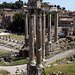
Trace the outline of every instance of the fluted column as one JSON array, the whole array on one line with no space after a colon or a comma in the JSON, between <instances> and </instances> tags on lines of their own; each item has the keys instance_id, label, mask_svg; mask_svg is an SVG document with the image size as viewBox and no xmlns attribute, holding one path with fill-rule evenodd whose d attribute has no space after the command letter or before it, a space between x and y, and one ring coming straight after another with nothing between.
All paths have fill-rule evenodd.
<instances>
[{"instance_id":1,"label":"fluted column","mask_svg":"<svg viewBox=\"0 0 75 75\"><path fill-rule=\"evenodd\" d=\"M30 63L34 63L34 15L32 10L30 10L29 13L29 61Z\"/></svg>"},{"instance_id":2,"label":"fluted column","mask_svg":"<svg viewBox=\"0 0 75 75\"><path fill-rule=\"evenodd\" d=\"M55 29L55 37L54 42L58 43L58 12L55 12L55 17L54 21Z\"/></svg>"},{"instance_id":3,"label":"fluted column","mask_svg":"<svg viewBox=\"0 0 75 75\"><path fill-rule=\"evenodd\" d=\"M41 23L41 19L42 13L41 15L41 10L37 10L36 18L37 20L37 30L36 34L37 32L36 39L36 47L37 45L36 50L36 65L37 67L41 67L42 66L41 62L42 58L42 30Z\"/></svg>"},{"instance_id":4,"label":"fluted column","mask_svg":"<svg viewBox=\"0 0 75 75\"><path fill-rule=\"evenodd\" d=\"M46 15L45 16L45 11L43 11L42 18L42 59L45 59L45 23L46 25L45 21Z\"/></svg>"}]
</instances>

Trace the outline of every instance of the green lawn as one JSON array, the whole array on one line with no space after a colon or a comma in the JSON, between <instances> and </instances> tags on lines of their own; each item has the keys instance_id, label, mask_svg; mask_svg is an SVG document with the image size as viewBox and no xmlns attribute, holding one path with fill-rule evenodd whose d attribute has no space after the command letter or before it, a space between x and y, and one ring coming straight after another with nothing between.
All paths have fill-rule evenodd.
<instances>
[{"instance_id":1,"label":"green lawn","mask_svg":"<svg viewBox=\"0 0 75 75\"><path fill-rule=\"evenodd\" d=\"M0 66L9 66L20 65L28 63L28 60L26 59L18 58L14 57L16 58L12 58L10 63L4 64L4 61L2 61L0 62ZM8 55L10 52L10 54L14 54L14 52L9 51L5 51L0 49L0 56L4 55Z\"/></svg>"},{"instance_id":2,"label":"green lawn","mask_svg":"<svg viewBox=\"0 0 75 75\"><path fill-rule=\"evenodd\" d=\"M0 66L11 66L20 65L28 63L28 60L24 59L19 59L21 60L16 60L9 62L6 63L8 64L4 64L4 61L0 62Z\"/></svg>"},{"instance_id":3,"label":"green lawn","mask_svg":"<svg viewBox=\"0 0 75 75\"><path fill-rule=\"evenodd\" d=\"M0 75L8 75L8 72L4 70L0 70Z\"/></svg>"},{"instance_id":4,"label":"green lawn","mask_svg":"<svg viewBox=\"0 0 75 75\"><path fill-rule=\"evenodd\" d=\"M64 75L75 75L75 63L71 63L73 64L62 64L55 66L49 67L51 68L46 67L45 70L47 75L51 75L51 72L56 72L60 71L64 73Z\"/></svg>"},{"instance_id":5,"label":"green lawn","mask_svg":"<svg viewBox=\"0 0 75 75\"><path fill-rule=\"evenodd\" d=\"M0 32L3 32L7 29L0 29Z\"/></svg>"},{"instance_id":6,"label":"green lawn","mask_svg":"<svg viewBox=\"0 0 75 75\"><path fill-rule=\"evenodd\" d=\"M0 52L0 56L10 54L14 53L15 52L8 51L6 52Z\"/></svg>"}]
</instances>

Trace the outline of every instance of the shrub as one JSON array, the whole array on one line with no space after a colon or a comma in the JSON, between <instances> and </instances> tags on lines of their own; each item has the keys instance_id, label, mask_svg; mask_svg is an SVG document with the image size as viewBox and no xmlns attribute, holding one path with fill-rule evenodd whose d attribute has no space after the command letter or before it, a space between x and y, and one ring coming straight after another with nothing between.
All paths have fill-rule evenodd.
<instances>
[{"instance_id":1,"label":"shrub","mask_svg":"<svg viewBox=\"0 0 75 75\"><path fill-rule=\"evenodd\" d=\"M46 73L43 67L42 75L46 75Z\"/></svg>"}]
</instances>

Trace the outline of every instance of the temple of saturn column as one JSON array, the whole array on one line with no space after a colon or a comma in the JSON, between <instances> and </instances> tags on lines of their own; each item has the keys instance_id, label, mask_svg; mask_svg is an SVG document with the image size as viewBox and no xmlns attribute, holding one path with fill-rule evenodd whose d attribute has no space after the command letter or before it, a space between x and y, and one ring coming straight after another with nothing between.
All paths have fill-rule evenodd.
<instances>
[{"instance_id":1,"label":"temple of saturn column","mask_svg":"<svg viewBox=\"0 0 75 75\"><path fill-rule=\"evenodd\" d=\"M54 42L57 43L58 43L58 34L57 30L58 26L58 12L54 10L53 11L53 7L51 11L50 9L48 20L49 24L48 22L48 40L47 47L48 47L46 50L45 46L46 48L45 43L45 26L46 28L45 23L46 25L45 21L46 23L45 18L46 18L45 11L42 7L41 9L41 5L42 1L33 0L29 0L28 3L27 8L26 6L25 17L25 43L28 38L29 53L29 63L27 65L27 75L41 75L43 66L42 63L43 60L44 62L45 58L45 52L50 53L48 52L52 51L51 46L52 45L51 38L51 12L54 11L55 13L55 24L54 22L55 26L55 37ZM35 48L34 44L35 42L35 38L36 40L36 61L34 58L34 46ZM28 23L29 22L29 29L28 27ZM28 21L28 17L29 17L29 21ZM29 37L27 36L29 35ZM29 34L28 33L29 31Z\"/></svg>"}]
</instances>

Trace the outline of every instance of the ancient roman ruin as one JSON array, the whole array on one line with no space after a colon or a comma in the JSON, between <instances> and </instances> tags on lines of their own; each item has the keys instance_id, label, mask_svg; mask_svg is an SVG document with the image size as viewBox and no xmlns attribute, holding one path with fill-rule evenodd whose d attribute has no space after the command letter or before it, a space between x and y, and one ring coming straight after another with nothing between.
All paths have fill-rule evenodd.
<instances>
[{"instance_id":1,"label":"ancient roman ruin","mask_svg":"<svg viewBox=\"0 0 75 75\"><path fill-rule=\"evenodd\" d=\"M29 43L28 43L29 47L29 63L27 65L27 75L40 75L42 72L43 65L42 64L42 60L45 61L45 55L50 52L52 51L51 44L52 46L51 39L51 12L54 12L55 14L55 19L54 21L55 29L54 33L55 31L55 38L54 40L55 44L58 44L58 30L57 32L58 28L58 13L57 8L53 8L49 11L48 16L49 14L48 19L48 39L47 48L45 51L45 23L46 25L45 21L46 23L45 19L46 21L45 17L46 18L45 14L45 10L42 8L41 7L42 1L29 0L28 2L28 6L26 7L25 14L26 14L25 19L26 19L25 22L25 42L28 42L27 39L28 39L27 36L28 38L28 31L29 31ZM34 46L35 48L34 44L36 40L36 62L34 59ZM27 16L28 17L27 15L29 15L29 29L28 26L28 20Z\"/></svg>"}]
</instances>

